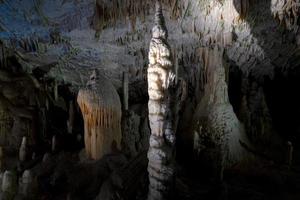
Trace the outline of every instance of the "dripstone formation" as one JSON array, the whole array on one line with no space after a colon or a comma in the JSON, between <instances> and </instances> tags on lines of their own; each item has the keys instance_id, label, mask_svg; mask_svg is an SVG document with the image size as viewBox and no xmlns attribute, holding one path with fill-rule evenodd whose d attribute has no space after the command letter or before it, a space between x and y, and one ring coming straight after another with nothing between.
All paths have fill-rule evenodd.
<instances>
[{"instance_id":1,"label":"dripstone formation","mask_svg":"<svg viewBox=\"0 0 300 200\"><path fill-rule=\"evenodd\" d=\"M0 0L0 200L47 200L160 200L239 199L243 200L264 199L279 199L300 200L300 98L298 93L300 85L300 0L36 0L32 1L10 0Z\"/></svg>"},{"instance_id":2,"label":"dripstone formation","mask_svg":"<svg viewBox=\"0 0 300 200\"><path fill-rule=\"evenodd\" d=\"M175 137L172 121L172 110L170 106L171 96L170 89L174 81L175 76L173 72L173 64L171 60L171 53L170 48L167 42L168 35L163 15L160 1L156 1L155 25L152 30L152 38L150 44L148 74L148 88L149 100L148 104L150 128L151 128L150 145L148 153L149 164L148 165L149 179L150 183L149 188L148 199L153 200L166 199L169 194L174 182L174 159L175 151L174 153Z\"/></svg>"},{"instance_id":3,"label":"dripstone formation","mask_svg":"<svg viewBox=\"0 0 300 200\"><path fill-rule=\"evenodd\" d=\"M120 149L121 137L122 139L121 130L121 104L119 96L114 87L108 79L101 75L96 71L94 71L90 78L90 80L87 84L86 88L82 89L79 91L77 100L82 112L84 120L84 134L85 148L87 156L92 159L100 159L104 155L110 153L115 152Z\"/></svg>"}]
</instances>

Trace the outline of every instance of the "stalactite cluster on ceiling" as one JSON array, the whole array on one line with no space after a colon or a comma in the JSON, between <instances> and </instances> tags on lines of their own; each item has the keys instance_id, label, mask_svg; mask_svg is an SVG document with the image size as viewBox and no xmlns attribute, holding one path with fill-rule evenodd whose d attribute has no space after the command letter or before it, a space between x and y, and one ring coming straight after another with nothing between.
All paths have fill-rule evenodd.
<instances>
[{"instance_id":1,"label":"stalactite cluster on ceiling","mask_svg":"<svg viewBox=\"0 0 300 200\"><path fill-rule=\"evenodd\" d=\"M299 0L272 0L271 3L271 10L273 14L274 18L278 20L280 24L290 30L294 29L298 29L297 28L299 24L298 20L300 12L300 4Z\"/></svg>"},{"instance_id":2,"label":"stalactite cluster on ceiling","mask_svg":"<svg viewBox=\"0 0 300 200\"><path fill-rule=\"evenodd\" d=\"M130 20L130 22L133 28L135 27L136 20L139 16L143 21L146 17L154 7L154 4L152 0L114 0L110 1L104 0L97 0L96 5L96 12L94 22L94 26L96 30L102 29L111 24L115 24L118 19ZM171 16L175 19L179 18L182 14L182 5L181 1L177 0L162 0L162 3L166 5L171 8Z\"/></svg>"}]
</instances>

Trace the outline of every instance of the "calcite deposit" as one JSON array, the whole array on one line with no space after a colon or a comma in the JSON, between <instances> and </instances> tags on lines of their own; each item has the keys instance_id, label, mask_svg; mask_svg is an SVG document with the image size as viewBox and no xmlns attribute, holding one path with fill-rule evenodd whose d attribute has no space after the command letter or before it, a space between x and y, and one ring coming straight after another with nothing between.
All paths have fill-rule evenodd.
<instances>
[{"instance_id":1,"label":"calcite deposit","mask_svg":"<svg viewBox=\"0 0 300 200\"><path fill-rule=\"evenodd\" d=\"M95 159L99 159L105 155L111 153L115 152L120 149L121 137L122 139L121 130L121 116L122 112L120 99L118 94L109 80L102 75L100 75L97 71L93 71L89 81L85 89L81 89L78 94L77 100L79 105L81 109L84 120L84 132L85 147L86 153L89 158Z\"/></svg>"},{"instance_id":2,"label":"calcite deposit","mask_svg":"<svg viewBox=\"0 0 300 200\"><path fill-rule=\"evenodd\" d=\"M148 152L149 165L148 163L149 181L150 181L148 199L166 199L170 194L175 171L174 160L175 150L174 152L175 138L175 133L173 124L173 115L171 105L171 95L170 90L175 83L175 78L173 62L171 60L171 52L169 44L167 43L168 35L162 10L161 1L156 1L155 24L152 30L152 38L150 42L149 52L148 81L148 88L149 100L148 105L150 129L151 129L150 144Z\"/></svg>"},{"instance_id":3,"label":"calcite deposit","mask_svg":"<svg viewBox=\"0 0 300 200\"><path fill-rule=\"evenodd\" d=\"M299 164L300 114L299 99L300 69L299 0L114 0L0 0L0 199L111 200L179 199L183 200L212 199L280 199L299 200L300 170Z\"/></svg>"}]
</instances>

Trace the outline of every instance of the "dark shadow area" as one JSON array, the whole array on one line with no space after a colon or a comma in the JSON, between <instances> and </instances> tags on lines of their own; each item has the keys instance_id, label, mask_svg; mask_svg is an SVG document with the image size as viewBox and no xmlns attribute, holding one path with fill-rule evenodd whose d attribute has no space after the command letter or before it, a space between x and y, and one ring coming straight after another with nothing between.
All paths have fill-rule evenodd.
<instances>
[{"instance_id":1,"label":"dark shadow area","mask_svg":"<svg viewBox=\"0 0 300 200\"><path fill-rule=\"evenodd\" d=\"M250 25L251 33L256 40L259 47L263 50L265 55L263 59L257 61L251 66L248 74L243 73L236 68L234 63L230 64L228 87L230 101L239 119L244 123L247 133L253 144L258 145L255 149L259 152L269 156L275 162L271 164L267 164L260 161L255 168L246 171L233 169L225 172L225 176L228 192L228 199L298 199L300 183L299 167L300 123L300 98L298 93L300 86L300 57L296 45L296 41L295 34L278 23L271 12L271 0L251 0L249 9L245 15L245 10L239 10L241 1L235 0L235 8L244 16L244 20ZM294 147L293 160L290 169L285 168L287 150L286 141L291 141ZM265 132L257 132L261 130L267 131ZM245 113L249 115L246 118Z\"/></svg>"},{"instance_id":2,"label":"dark shadow area","mask_svg":"<svg viewBox=\"0 0 300 200\"><path fill-rule=\"evenodd\" d=\"M250 26L253 38L257 40L257 46L263 50L265 55L263 59L257 60L250 68L249 74L241 78L248 80L242 83L241 89L247 99L248 109L257 116L251 116L251 120L250 124L256 124L256 120L262 118L268 118L265 113L270 113L270 119L270 123L273 127L268 131L274 133L268 133L274 135L278 132L282 139L287 140L292 140L296 143L300 142L295 140L297 131L300 120L300 107L298 95L296 91L299 87L299 82L296 77L299 77L299 70L295 70L291 73L289 72L291 68L297 69L300 63L293 52L297 51L295 34L285 28L283 24L281 26L274 17L271 11L271 0L261 1L251 0L249 8L247 12L241 8L239 1L235 1L235 6L238 12L243 13L244 19ZM236 88L234 81L240 81L235 76L233 81L229 81L229 85L234 86L229 88L230 99L233 105L237 104L238 100ZM271 136L275 141L272 142L278 142L278 138ZM260 101L265 101L267 106L264 106ZM239 113L237 108L234 105L236 113ZM250 138L256 133L250 133ZM289 66L292 61L294 66ZM257 129L264 128L260 125ZM264 113L262 109L268 110ZM260 144L264 145L265 141Z\"/></svg>"}]
</instances>

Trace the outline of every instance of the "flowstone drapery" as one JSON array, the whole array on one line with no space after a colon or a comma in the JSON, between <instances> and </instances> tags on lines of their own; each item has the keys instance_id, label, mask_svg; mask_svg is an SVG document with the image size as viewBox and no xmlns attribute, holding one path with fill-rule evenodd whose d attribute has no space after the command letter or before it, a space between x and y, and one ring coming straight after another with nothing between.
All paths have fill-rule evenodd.
<instances>
[{"instance_id":1,"label":"flowstone drapery","mask_svg":"<svg viewBox=\"0 0 300 200\"><path fill-rule=\"evenodd\" d=\"M120 148L121 138L121 104L119 96L117 92L111 82L103 76L96 71L94 71L90 78L86 88L82 89L79 91L77 100L82 112L84 120L85 138L85 146L86 152L89 158L96 159L100 159L104 155L112 152Z\"/></svg>"}]
</instances>

